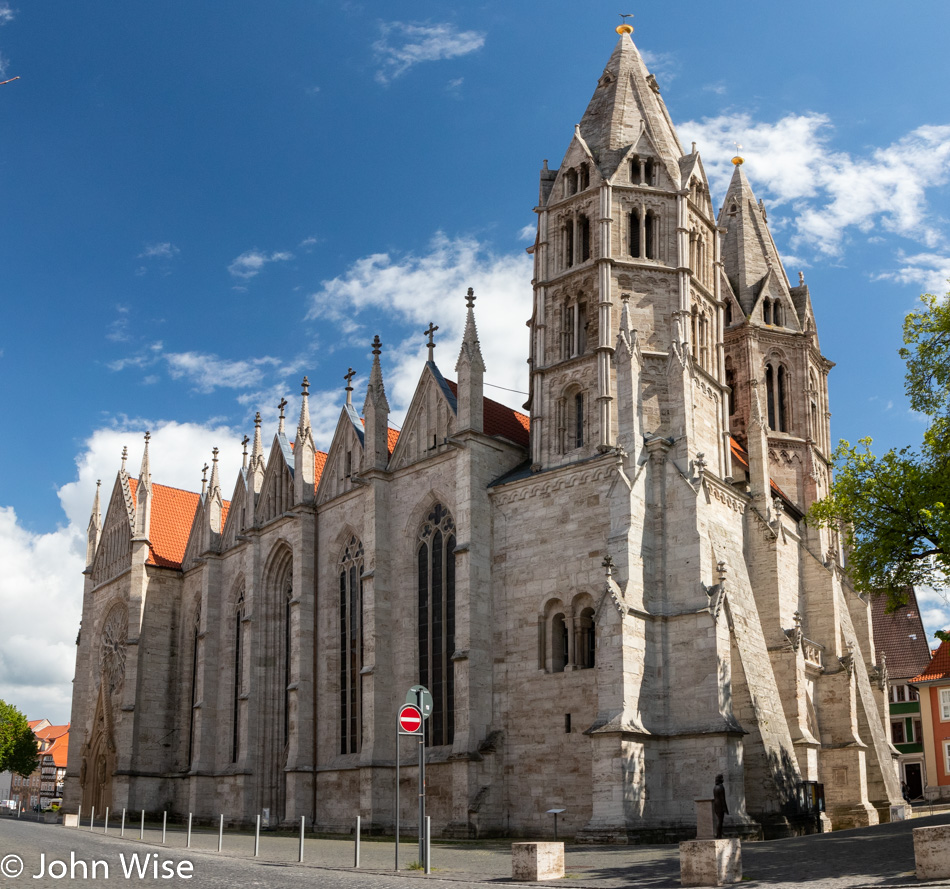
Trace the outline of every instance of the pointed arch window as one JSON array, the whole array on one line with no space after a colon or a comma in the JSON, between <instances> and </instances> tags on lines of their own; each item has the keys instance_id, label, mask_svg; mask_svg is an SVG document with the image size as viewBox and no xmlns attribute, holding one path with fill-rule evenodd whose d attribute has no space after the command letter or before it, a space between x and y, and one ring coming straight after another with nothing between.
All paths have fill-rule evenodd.
<instances>
[{"instance_id":1,"label":"pointed arch window","mask_svg":"<svg viewBox=\"0 0 950 889\"><path fill-rule=\"evenodd\" d=\"M360 753L362 729L362 711L361 674L363 663L362 591L363 557L363 547L361 541L353 535L345 546L339 562L340 668L340 754Z\"/></svg>"},{"instance_id":2,"label":"pointed arch window","mask_svg":"<svg viewBox=\"0 0 950 889\"><path fill-rule=\"evenodd\" d=\"M578 238L580 250L580 261L583 262L589 260L591 256L591 242L590 223L589 218L585 215L578 216Z\"/></svg>"},{"instance_id":3,"label":"pointed arch window","mask_svg":"<svg viewBox=\"0 0 950 889\"><path fill-rule=\"evenodd\" d=\"M587 162L581 164L579 168L578 185L580 191L586 190L590 184L590 168Z\"/></svg>"},{"instance_id":4,"label":"pointed arch window","mask_svg":"<svg viewBox=\"0 0 950 889\"><path fill-rule=\"evenodd\" d=\"M651 186L656 184L657 167L655 161L651 158L647 158L643 164L643 184L651 185Z\"/></svg>"},{"instance_id":5,"label":"pointed arch window","mask_svg":"<svg viewBox=\"0 0 950 889\"><path fill-rule=\"evenodd\" d=\"M573 416L573 443L575 448L579 448L583 446L584 442L584 397L583 392L578 392L574 395Z\"/></svg>"},{"instance_id":6,"label":"pointed arch window","mask_svg":"<svg viewBox=\"0 0 950 889\"><path fill-rule=\"evenodd\" d=\"M283 741L285 746L289 740L290 726L290 695L291 673L292 631L292 619L291 604L293 595L292 576L289 572L284 585L283 610L283 653L283 697L282 705L283 713Z\"/></svg>"},{"instance_id":7,"label":"pointed arch window","mask_svg":"<svg viewBox=\"0 0 950 889\"><path fill-rule=\"evenodd\" d=\"M564 192L565 196L570 196L576 194L577 191L578 181L577 171L573 169L569 169L565 174L564 185Z\"/></svg>"},{"instance_id":8,"label":"pointed arch window","mask_svg":"<svg viewBox=\"0 0 950 889\"><path fill-rule=\"evenodd\" d=\"M780 301L776 300L773 305L773 324L780 327L784 326L784 310Z\"/></svg>"},{"instance_id":9,"label":"pointed arch window","mask_svg":"<svg viewBox=\"0 0 950 889\"><path fill-rule=\"evenodd\" d=\"M772 299L767 299L763 301L763 308L762 312L763 316L763 324L772 325Z\"/></svg>"},{"instance_id":10,"label":"pointed arch window","mask_svg":"<svg viewBox=\"0 0 950 889\"><path fill-rule=\"evenodd\" d=\"M245 605L243 590L239 596L233 617L233 637L234 647L233 670L232 699L232 728L231 763L237 763L240 753L241 734L240 733L241 723L240 703L243 690L243 666L244 652L246 647L244 635Z\"/></svg>"},{"instance_id":11,"label":"pointed arch window","mask_svg":"<svg viewBox=\"0 0 950 889\"><path fill-rule=\"evenodd\" d=\"M657 217L653 210L648 210L645 217L644 234L644 254L646 259L657 259L657 254L656 244L657 240Z\"/></svg>"},{"instance_id":12,"label":"pointed arch window","mask_svg":"<svg viewBox=\"0 0 950 889\"><path fill-rule=\"evenodd\" d=\"M197 712L200 633L201 610L200 604L196 607L193 625L192 640L191 675L191 705L189 717L188 752L188 763L190 768L193 761L195 743Z\"/></svg>"},{"instance_id":13,"label":"pointed arch window","mask_svg":"<svg viewBox=\"0 0 950 889\"><path fill-rule=\"evenodd\" d=\"M418 634L420 683L429 689L433 697L433 711L426 723L427 743L434 745L452 744L454 737L454 719L455 691L453 654L455 649L455 525L451 515L441 503L436 503L422 526L417 554L418 574Z\"/></svg>"},{"instance_id":14,"label":"pointed arch window","mask_svg":"<svg viewBox=\"0 0 950 889\"><path fill-rule=\"evenodd\" d=\"M635 208L630 212L628 217L629 237L628 241L629 245L629 253L632 257L639 258L641 254L641 215L640 210Z\"/></svg>"},{"instance_id":15,"label":"pointed arch window","mask_svg":"<svg viewBox=\"0 0 950 889\"><path fill-rule=\"evenodd\" d=\"M571 268L574 264L574 227L573 220L568 219L563 228L564 250L564 267Z\"/></svg>"},{"instance_id":16,"label":"pointed arch window","mask_svg":"<svg viewBox=\"0 0 950 889\"><path fill-rule=\"evenodd\" d=\"M768 426L775 431L787 432L787 408L786 401L787 375L783 365L768 363L766 367L766 384L768 415Z\"/></svg>"}]
</instances>

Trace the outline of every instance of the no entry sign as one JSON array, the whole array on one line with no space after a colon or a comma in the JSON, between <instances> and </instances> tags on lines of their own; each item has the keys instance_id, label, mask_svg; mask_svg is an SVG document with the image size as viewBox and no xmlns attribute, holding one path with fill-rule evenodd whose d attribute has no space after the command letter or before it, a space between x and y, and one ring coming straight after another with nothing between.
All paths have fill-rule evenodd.
<instances>
[{"instance_id":1,"label":"no entry sign","mask_svg":"<svg viewBox=\"0 0 950 889\"><path fill-rule=\"evenodd\" d=\"M404 704L399 711L397 723L400 734L406 734L417 735L421 732L423 724L423 717L419 708L413 704Z\"/></svg>"}]
</instances>

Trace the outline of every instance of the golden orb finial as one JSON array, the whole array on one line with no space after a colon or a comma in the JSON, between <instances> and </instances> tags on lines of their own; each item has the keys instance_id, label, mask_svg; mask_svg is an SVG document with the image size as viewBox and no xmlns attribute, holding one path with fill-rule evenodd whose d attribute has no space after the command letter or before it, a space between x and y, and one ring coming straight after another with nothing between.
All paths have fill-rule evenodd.
<instances>
[{"instance_id":1,"label":"golden orb finial","mask_svg":"<svg viewBox=\"0 0 950 889\"><path fill-rule=\"evenodd\" d=\"M738 142L734 143L736 147L737 153L732 159L732 163L736 166L743 165L744 159L738 154L742 147Z\"/></svg>"},{"instance_id":2,"label":"golden orb finial","mask_svg":"<svg viewBox=\"0 0 950 889\"><path fill-rule=\"evenodd\" d=\"M623 23L615 29L618 34L622 36L625 34L630 35L634 33L634 29L632 25L628 24L627 19L633 17L633 14L620 14L620 17L623 19Z\"/></svg>"}]
</instances>

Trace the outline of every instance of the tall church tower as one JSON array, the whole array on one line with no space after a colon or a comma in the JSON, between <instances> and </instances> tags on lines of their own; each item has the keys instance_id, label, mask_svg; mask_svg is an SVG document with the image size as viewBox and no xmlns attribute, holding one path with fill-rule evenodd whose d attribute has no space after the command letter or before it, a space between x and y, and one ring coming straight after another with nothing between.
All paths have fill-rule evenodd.
<instances>
[{"instance_id":1,"label":"tall church tower","mask_svg":"<svg viewBox=\"0 0 950 889\"><path fill-rule=\"evenodd\" d=\"M621 25L619 39L558 170L541 170L530 352L532 463L537 471L587 459L618 445L617 383L611 359L618 335L622 304L627 301L630 328L635 331L642 353L658 376L645 393L642 405L642 431L693 440L693 454L679 453L685 459L703 451L710 466L726 475L724 370L721 351L722 327L718 238L706 177L698 153L684 154L657 85L631 39L632 26ZM673 381L670 386L660 364L670 355L692 366L711 396L708 416L694 426L690 397Z\"/></svg>"}]
</instances>

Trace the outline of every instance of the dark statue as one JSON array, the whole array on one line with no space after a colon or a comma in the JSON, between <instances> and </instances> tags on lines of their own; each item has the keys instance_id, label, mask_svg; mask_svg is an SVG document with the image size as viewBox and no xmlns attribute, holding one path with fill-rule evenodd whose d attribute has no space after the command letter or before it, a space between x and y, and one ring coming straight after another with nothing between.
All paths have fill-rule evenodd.
<instances>
[{"instance_id":1,"label":"dark statue","mask_svg":"<svg viewBox=\"0 0 950 889\"><path fill-rule=\"evenodd\" d=\"M713 810L715 818L715 838L720 840L723 836L723 827L724 815L729 813L724 786L724 778L722 774L718 774L715 779L715 784L713 792Z\"/></svg>"}]
</instances>

